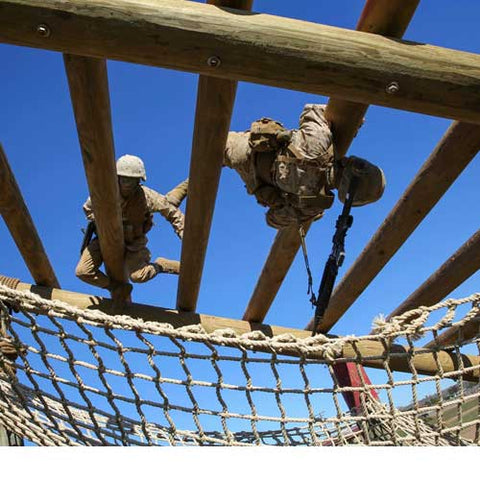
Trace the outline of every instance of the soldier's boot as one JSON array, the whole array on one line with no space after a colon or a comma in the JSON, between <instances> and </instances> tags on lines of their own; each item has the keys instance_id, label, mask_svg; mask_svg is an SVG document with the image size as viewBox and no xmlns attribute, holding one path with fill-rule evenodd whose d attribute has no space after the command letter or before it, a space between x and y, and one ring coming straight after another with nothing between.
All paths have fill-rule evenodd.
<instances>
[{"instance_id":1,"label":"soldier's boot","mask_svg":"<svg viewBox=\"0 0 480 480\"><path fill-rule=\"evenodd\" d=\"M167 193L165 197L169 203L178 208L187 195L188 191L188 178L182 182Z\"/></svg>"},{"instance_id":2,"label":"soldier's boot","mask_svg":"<svg viewBox=\"0 0 480 480\"><path fill-rule=\"evenodd\" d=\"M354 175L358 177L358 184L352 206L360 206L375 202L380 199L383 194L385 188L386 182L383 170L364 159L354 156L345 157L336 162L329 172L328 177L328 187L338 189L338 197L342 203L344 203L348 192L350 183Z\"/></svg>"},{"instance_id":3,"label":"soldier's boot","mask_svg":"<svg viewBox=\"0 0 480 480\"><path fill-rule=\"evenodd\" d=\"M131 297L131 293L133 288L131 284L127 283L110 283L109 290L111 293L112 304L113 312L116 313L120 312L126 305L132 303Z\"/></svg>"},{"instance_id":4,"label":"soldier's boot","mask_svg":"<svg viewBox=\"0 0 480 480\"><path fill-rule=\"evenodd\" d=\"M158 273L174 274L178 275L180 270L180 263L179 261L167 259L162 257L159 257L153 262Z\"/></svg>"}]
</instances>

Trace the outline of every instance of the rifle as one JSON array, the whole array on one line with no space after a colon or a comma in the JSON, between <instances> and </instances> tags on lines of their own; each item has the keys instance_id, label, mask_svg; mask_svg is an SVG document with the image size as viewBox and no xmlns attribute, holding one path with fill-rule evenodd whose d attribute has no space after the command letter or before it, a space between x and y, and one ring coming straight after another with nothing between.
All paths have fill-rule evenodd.
<instances>
[{"instance_id":1,"label":"rifle","mask_svg":"<svg viewBox=\"0 0 480 480\"><path fill-rule=\"evenodd\" d=\"M92 220L88 222L86 229L82 229L83 234L84 232L84 237L81 246L80 253L82 254L85 249L90 243L92 240L93 235L96 234L96 227L95 222Z\"/></svg>"},{"instance_id":2,"label":"rifle","mask_svg":"<svg viewBox=\"0 0 480 480\"><path fill-rule=\"evenodd\" d=\"M348 230L353 225L353 217L350 213L359 178L354 174L351 178L347 196L341 213L336 222L336 229L333 238L333 247L325 266L317 298L315 304L314 324L312 334L313 337L317 332L318 326L322 320L329 303L338 271L343 263L345 256L345 240Z\"/></svg>"}]
</instances>

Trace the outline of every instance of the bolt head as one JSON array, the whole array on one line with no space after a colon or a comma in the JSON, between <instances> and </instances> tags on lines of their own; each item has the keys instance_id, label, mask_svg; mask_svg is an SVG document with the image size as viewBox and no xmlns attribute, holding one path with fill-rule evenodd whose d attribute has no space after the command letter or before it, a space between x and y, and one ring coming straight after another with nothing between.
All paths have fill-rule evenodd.
<instances>
[{"instance_id":1,"label":"bolt head","mask_svg":"<svg viewBox=\"0 0 480 480\"><path fill-rule=\"evenodd\" d=\"M391 82L391 83L387 85L386 90L387 93L391 95L398 93L400 90L400 85L397 83L399 82Z\"/></svg>"},{"instance_id":2,"label":"bolt head","mask_svg":"<svg viewBox=\"0 0 480 480\"><path fill-rule=\"evenodd\" d=\"M45 24L39 24L36 29L37 33L41 36L47 38L45 37L49 37L51 32L49 27Z\"/></svg>"},{"instance_id":3,"label":"bolt head","mask_svg":"<svg viewBox=\"0 0 480 480\"><path fill-rule=\"evenodd\" d=\"M207 65L213 68L216 68L220 66L221 64L221 59L217 56L210 56L207 61Z\"/></svg>"}]
</instances>

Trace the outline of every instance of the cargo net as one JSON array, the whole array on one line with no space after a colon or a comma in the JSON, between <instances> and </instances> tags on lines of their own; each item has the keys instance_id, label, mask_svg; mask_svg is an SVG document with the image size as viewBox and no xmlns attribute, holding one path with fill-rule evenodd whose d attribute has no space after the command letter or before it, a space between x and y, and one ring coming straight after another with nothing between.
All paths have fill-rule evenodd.
<instances>
[{"instance_id":1,"label":"cargo net","mask_svg":"<svg viewBox=\"0 0 480 480\"><path fill-rule=\"evenodd\" d=\"M37 445L350 445L464 445L480 443L479 342L478 321L480 293L461 300L450 300L429 308L420 308L389 321L377 318L372 335L331 339L322 335L299 339L290 334L270 338L257 331L241 335L227 328L207 334L200 324L175 329L170 325L122 316L111 316L96 310L84 310L0 285L0 306L4 327L0 352L0 423L9 431ZM453 325L457 328L451 349L442 350L438 344L430 349L422 348L426 341L438 339L440 333ZM355 377L357 381L346 381L346 370Z\"/></svg>"}]
</instances>

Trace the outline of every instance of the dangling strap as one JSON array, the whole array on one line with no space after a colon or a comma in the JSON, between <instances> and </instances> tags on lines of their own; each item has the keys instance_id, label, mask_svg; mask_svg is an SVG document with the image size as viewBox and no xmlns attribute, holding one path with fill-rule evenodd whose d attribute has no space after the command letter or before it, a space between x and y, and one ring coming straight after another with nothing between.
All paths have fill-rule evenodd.
<instances>
[{"instance_id":1,"label":"dangling strap","mask_svg":"<svg viewBox=\"0 0 480 480\"><path fill-rule=\"evenodd\" d=\"M317 300L315 294L313 290L313 281L310 267L309 262L307 248L305 239L306 235L303 225L299 223L299 233L301 241L302 251L304 259L308 280L307 295L310 295L310 301L312 305L312 308L316 306Z\"/></svg>"}]
</instances>

